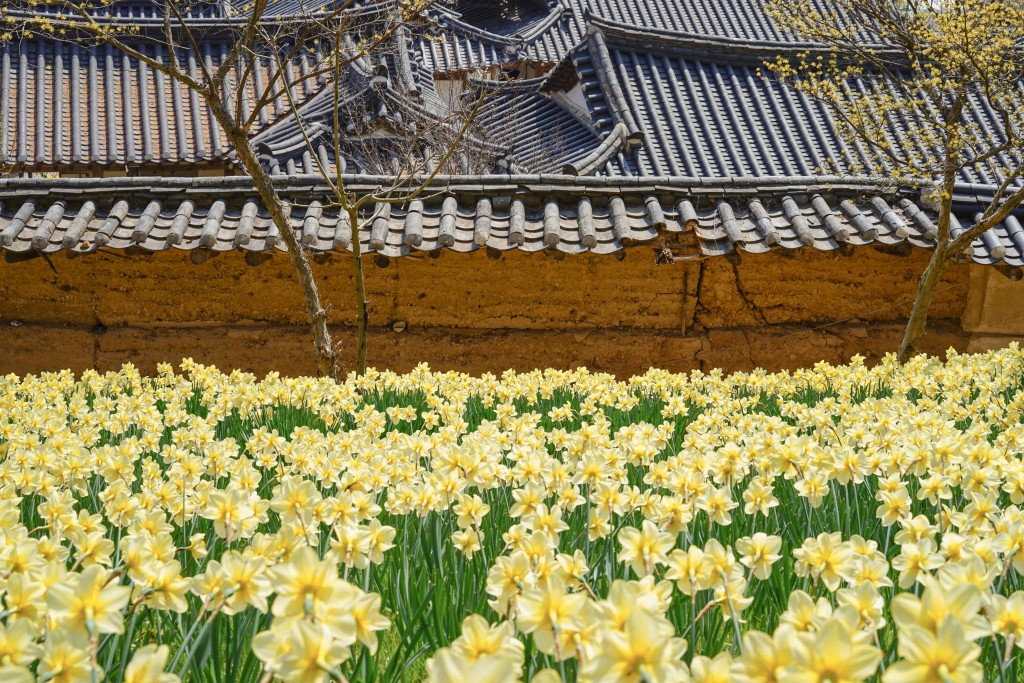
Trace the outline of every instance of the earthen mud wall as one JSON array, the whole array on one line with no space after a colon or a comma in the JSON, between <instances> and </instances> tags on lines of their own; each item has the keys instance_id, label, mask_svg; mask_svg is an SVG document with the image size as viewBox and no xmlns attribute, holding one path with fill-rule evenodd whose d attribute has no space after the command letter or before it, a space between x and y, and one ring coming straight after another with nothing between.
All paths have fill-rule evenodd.
<instances>
[{"instance_id":1,"label":"earthen mud wall","mask_svg":"<svg viewBox=\"0 0 1024 683\"><path fill-rule=\"evenodd\" d=\"M657 265L652 249L630 249L624 257L584 255L557 259L541 254L507 253L496 259L483 252L403 257L381 266L365 262L371 314L370 364L404 371L424 360L437 369L456 369L474 373L515 369L588 367L624 376L658 366L675 370L706 369L795 368L823 360L842 363L857 352L874 361L897 347L918 278L929 256L923 249L900 255L865 247L846 255L801 250L791 254L748 255ZM0 265L0 372L33 372L62 369L115 368L125 361L151 372L156 363L189 357L224 368L303 374L314 371L300 293L283 252L258 266L247 265L241 253L225 253L193 266L188 253L173 251L145 256L99 253L69 258L62 255ZM937 354L952 346L967 351L972 341L960 325L970 284L969 268L959 264L945 273L923 349ZM354 300L349 259L336 256L314 267L347 365L354 358Z\"/></svg>"}]
</instances>

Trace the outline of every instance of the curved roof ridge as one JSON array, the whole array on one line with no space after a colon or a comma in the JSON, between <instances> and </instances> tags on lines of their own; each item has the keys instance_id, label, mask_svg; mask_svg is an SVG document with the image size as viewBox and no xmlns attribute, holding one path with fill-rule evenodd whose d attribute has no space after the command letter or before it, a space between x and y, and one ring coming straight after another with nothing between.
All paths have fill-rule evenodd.
<instances>
[{"instance_id":1,"label":"curved roof ridge","mask_svg":"<svg viewBox=\"0 0 1024 683\"><path fill-rule=\"evenodd\" d=\"M660 51L667 48L693 54L712 54L722 57L730 57L732 61L744 61L753 58L760 59L798 53L829 53L831 49L821 44L809 41L754 40L685 32L665 29L638 26L614 21L587 11L585 17L589 32L599 30L612 39L625 39L630 41L623 46L637 50L645 50L656 47ZM880 52L893 51L882 44L872 46Z\"/></svg>"},{"instance_id":2,"label":"curved roof ridge","mask_svg":"<svg viewBox=\"0 0 1024 683\"><path fill-rule=\"evenodd\" d=\"M600 144L585 157L577 161L564 164L562 173L579 176L588 176L594 173L603 166L616 154L623 149L628 137L628 131L625 124L618 122L609 135L604 137Z\"/></svg>"},{"instance_id":3,"label":"curved roof ridge","mask_svg":"<svg viewBox=\"0 0 1024 683\"><path fill-rule=\"evenodd\" d=\"M547 73L543 76L529 78L509 80L498 80L471 76L467 79L469 88L499 88L504 92L535 91L540 92L544 84L547 80Z\"/></svg>"},{"instance_id":4,"label":"curved roof ridge","mask_svg":"<svg viewBox=\"0 0 1024 683\"><path fill-rule=\"evenodd\" d=\"M540 37L569 10L563 2L550 3L550 8L546 17L532 26L528 30L507 35L493 32L483 29L463 20L460 13L437 3L428 10L444 17L445 24L450 24L450 28L457 29L471 35L508 45L517 46L532 42Z\"/></svg>"},{"instance_id":5,"label":"curved roof ridge","mask_svg":"<svg viewBox=\"0 0 1024 683\"><path fill-rule=\"evenodd\" d=\"M636 121L626 99L617 75L613 67L604 34L601 30L593 30L592 26L588 27L589 33L589 42L592 49L591 59L594 64L595 74L616 119L625 125L627 133L627 142L636 142L643 137L643 132Z\"/></svg>"},{"instance_id":6,"label":"curved roof ridge","mask_svg":"<svg viewBox=\"0 0 1024 683\"><path fill-rule=\"evenodd\" d=\"M556 3L545 19L530 27L530 29L524 32L513 34L523 41L527 43L531 42L539 38L543 34L569 10L561 3Z\"/></svg>"},{"instance_id":7,"label":"curved roof ridge","mask_svg":"<svg viewBox=\"0 0 1024 683\"><path fill-rule=\"evenodd\" d=\"M310 146L324 136L330 136L333 126L329 121L333 119L334 97L333 81L327 78L315 93L297 105L297 111L287 110L251 139L273 162L279 166L281 161L305 152L316 153ZM435 125L445 125L445 117L417 98L405 96L397 91L404 86L399 82L396 89L395 74L377 72L377 66L358 60L348 65L357 81L357 90L342 98L341 105L355 100L372 90L375 98L384 103L389 111L398 112L400 116L391 121L419 120L428 121ZM467 130L461 136L462 140L496 157L503 157L507 150L490 140L482 139ZM300 129L307 126L307 135Z\"/></svg>"},{"instance_id":8,"label":"curved roof ridge","mask_svg":"<svg viewBox=\"0 0 1024 683\"><path fill-rule=\"evenodd\" d=\"M428 11L439 16L434 21L440 24L443 22L444 27L499 44L511 46L516 46L523 42L521 39L490 32L463 21L457 12L435 3Z\"/></svg>"},{"instance_id":9,"label":"curved roof ridge","mask_svg":"<svg viewBox=\"0 0 1024 683\"><path fill-rule=\"evenodd\" d=\"M932 186L929 179L905 179L898 183L887 177L864 177L829 175L812 176L727 176L717 177L683 176L582 176L560 173L521 174L493 174L435 175L429 187L480 192L483 187L492 192L519 187L544 186L551 191L578 193L583 190L674 191L691 191L707 195L729 189L729 195L784 191L799 192L849 191L914 192ZM0 177L0 191L39 192L87 189L103 192L120 189L158 189L162 192L232 192L252 186L251 177L239 176L143 176L90 178L56 177ZM327 188L320 174L292 174L275 177L280 191ZM341 176L347 187L358 188L394 185L394 176L345 173ZM956 187L976 192L993 186L963 183ZM428 178L428 173L407 179L412 184Z\"/></svg>"},{"instance_id":10,"label":"curved roof ridge","mask_svg":"<svg viewBox=\"0 0 1024 683\"><path fill-rule=\"evenodd\" d=\"M273 27L287 27L320 20L334 12L348 16L377 15L386 13L393 2L341 8L331 8L337 0L311 0L310 5L318 5L303 12L275 13L273 1L259 18L261 25ZM184 18L189 30L201 30L201 43L220 36L224 33L246 25L250 14L238 10L229 0L220 0L216 4L223 16L210 16L186 14ZM156 32L162 34L166 27L164 16L143 15L116 16L97 11L89 14L98 24L122 25L145 36ZM50 11L36 7L25 9L14 7L5 10L5 16L27 19L35 18L42 14L51 20L63 16L69 23L68 28L73 28L72 22L82 21L61 8ZM172 22L172 30L182 30L178 24Z\"/></svg>"}]
</instances>

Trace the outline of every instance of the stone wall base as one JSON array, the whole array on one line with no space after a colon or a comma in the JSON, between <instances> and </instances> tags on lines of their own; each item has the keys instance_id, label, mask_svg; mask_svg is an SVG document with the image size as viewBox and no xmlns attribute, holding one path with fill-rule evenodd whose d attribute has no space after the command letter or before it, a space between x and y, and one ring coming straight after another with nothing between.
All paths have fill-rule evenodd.
<instances>
[{"instance_id":1,"label":"stone wall base","mask_svg":"<svg viewBox=\"0 0 1024 683\"><path fill-rule=\"evenodd\" d=\"M1020 335L1000 334L981 334L975 333L970 335L969 341L966 349L968 353L977 353L1004 348L1012 342L1024 342L1024 338Z\"/></svg>"},{"instance_id":2,"label":"stone wall base","mask_svg":"<svg viewBox=\"0 0 1024 683\"><path fill-rule=\"evenodd\" d=\"M806 368L821 360L840 365L859 352L870 364L897 348L903 333L902 322L843 323L813 330L805 326L783 325L719 329L686 334L628 329L587 329L571 331L521 330L484 330L409 326L399 333L389 328L372 328L369 340L369 364L378 368L405 371L424 361L437 370L457 370L473 374L552 367L566 369L582 366L624 377L656 367L679 371L720 367L727 371L742 371L762 367L770 370ZM148 374L161 362L177 363L185 357L226 370L239 369L261 375L273 369L289 376L315 373L308 328L297 325L120 326L111 328L24 323L0 326L0 374L51 371L63 368L112 370L129 361ZM979 343L955 323L938 321L931 324L922 351L942 355L950 346L963 353ZM350 369L354 362L354 331L336 327L343 366ZM1000 339L1003 346L1013 338Z\"/></svg>"}]
</instances>

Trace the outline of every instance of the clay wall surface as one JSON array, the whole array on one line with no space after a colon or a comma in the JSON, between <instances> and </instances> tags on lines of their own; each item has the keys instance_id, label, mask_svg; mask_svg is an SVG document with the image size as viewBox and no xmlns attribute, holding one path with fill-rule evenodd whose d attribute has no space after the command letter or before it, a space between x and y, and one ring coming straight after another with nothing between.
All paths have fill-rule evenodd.
<instances>
[{"instance_id":1,"label":"clay wall surface","mask_svg":"<svg viewBox=\"0 0 1024 683\"><path fill-rule=\"evenodd\" d=\"M495 260L483 252L400 258L381 268L367 259L367 288L371 309L370 364L404 371L425 360L436 368L479 372L583 365L623 376L657 366L678 370L705 369L795 368L823 360L842 363L857 352L872 360L897 347L919 274L929 254L921 249L902 256L866 246L847 255L802 250L789 254L746 255L658 265L651 249L632 249L624 257L584 255L557 260L542 254L507 253ZM193 266L187 253L172 251L145 256L102 253L0 264L0 372L34 372L68 367L110 369L130 361L148 372L160 361L176 362L186 356L227 368L300 374L314 371L300 293L283 252L257 267L247 265L241 253L225 253ZM966 351L972 340L961 324L971 280L969 266L954 266L946 273L934 306L924 349L937 354L951 346ZM347 364L354 355L352 278L348 259L336 256L315 268Z\"/></svg>"}]
</instances>

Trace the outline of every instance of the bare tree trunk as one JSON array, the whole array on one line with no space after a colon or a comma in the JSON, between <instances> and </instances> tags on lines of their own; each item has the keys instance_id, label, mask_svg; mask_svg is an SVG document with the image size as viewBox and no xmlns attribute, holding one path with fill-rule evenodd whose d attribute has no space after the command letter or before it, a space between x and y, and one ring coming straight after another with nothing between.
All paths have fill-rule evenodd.
<instances>
[{"instance_id":1,"label":"bare tree trunk","mask_svg":"<svg viewBox=\"0 0 1024 683\"><path fill-rule=\"evenodd\" d=\"M916 296L910 314L904 336L897 355L897 359L900 364L906 363L917 352L920 342L926 331L926 324L928 311L936 292L937 287L948 263L949 257L947 245L939 243L936 247L926 268L919 280Z\"/></svg>"},{"instance_id":2,"label":"bare tree trunk","mask_svg":"<svg viewBox=\"0 0 1024 683\"><path fill-rule=\"evenodd\" d=\"M312 269L301 244L296 239L283 209L283 204L266 169L261 165L252 150L246 134L234 131L234 127L221 122L229 141L236 151L242 165L252 178L258 195L263 202L287 247L290 260L301 288L313 336L318 374L339 380L339 372L335 349L327 325L327 313L322 304Z\"/></svg>"},{"instance_id":3,"label":"bare tree trunk","mask_svg":"<svg viewBox=\"0 0 1024 683\"><path fill-rule=\"evenodd\" d=\"M917 291L897 357L899 363L904 364L915 354L925 333L928 311L943 273L949 262L957 254L957 250L951 250L951 236L953 205L952 197L955 187L958 168L954 162L955 158L947 153L940 191L940 196L935 248L925 270L919 279Z\"/></svg>"},{"instance_id":4,"label":"bare tree trunk","mask_svg":"<svg viewBox=\"0 0 1024 683\"><path fill-rule=\"evenodd\" d=\"M347 210L351 228L351 237L353 261L353 271L356 288L358 317L357 324L357 375L363 375L366 370L367 340L369 317L368 306L366 295L359 231L358 213L354 204L348 203Z\"/></svg>"}]
</instances>

